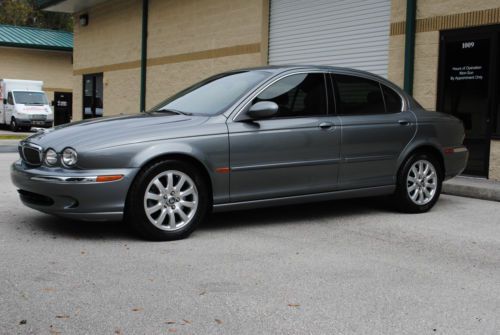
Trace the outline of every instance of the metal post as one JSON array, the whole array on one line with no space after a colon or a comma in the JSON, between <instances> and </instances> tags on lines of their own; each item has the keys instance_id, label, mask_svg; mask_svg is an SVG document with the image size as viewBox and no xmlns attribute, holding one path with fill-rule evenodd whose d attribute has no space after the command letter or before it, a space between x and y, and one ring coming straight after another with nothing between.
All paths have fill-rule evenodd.
<instances>
[{"instance_id":1,"label":"metal post","mask_svg":"<svg viewBox=\"0 0 500 335\"><path fill-rule=\"evenodd\" d=\"M140 90L140 112L144 112L146 108L146 89L147 67L147 49L148 27L148 14L149 0L143 0L142 13L142 30L141 53L141 67Z\"/></svg>"},{"instance_id":2,"label":"metal post","mask_svg":"<svg viewBox=\"0 0 500 335\"><path fill-rule=\"evenodd\" d=\"M405 37L405 51L404 74L404 90L409 94L413 93L414 65L415 43L416 10L416 4L417 0L407 0L406 16Z\"/></svg>"}]
</instances>

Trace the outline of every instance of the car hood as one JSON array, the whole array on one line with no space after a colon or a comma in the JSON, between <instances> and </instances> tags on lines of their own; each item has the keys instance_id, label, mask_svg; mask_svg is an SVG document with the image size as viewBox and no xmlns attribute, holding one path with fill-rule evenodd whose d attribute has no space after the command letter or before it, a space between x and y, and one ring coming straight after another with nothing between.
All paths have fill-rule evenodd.
<instances>
[{"instance_id":1,"label":"car hood","mask_svg":"<svg viewBox=\"0 0 500 335\"><path fill-rule=\"evenodd\" d=\"M66 147L93 149L99 149L126 144L190 136L201 135L203 131L199 126L205 123L211 118L204 116L174 115L166 113L143 113L135 115L108 117L81 121L60 126L34 134L25 140L46 148L50 147L58 151Z\"/></svg>"}]
</instances>

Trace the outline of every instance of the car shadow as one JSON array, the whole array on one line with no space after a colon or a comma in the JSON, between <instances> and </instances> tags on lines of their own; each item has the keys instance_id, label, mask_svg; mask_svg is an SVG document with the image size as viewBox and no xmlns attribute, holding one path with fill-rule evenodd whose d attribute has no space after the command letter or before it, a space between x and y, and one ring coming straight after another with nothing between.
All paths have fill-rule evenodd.
<instances>
[{"instance_id":1,"label":"car shadow","mask_svg":"<svg viewBox=\"0 0 500 335\"><path fill-rule=\"evenodd\" d=\"M333 219L336 217L346 217L366 214L376 211L391 213L395 212L385 197L374 197L370 198L361 198L320 202L264 208L248 210L214 213L197 229L202 230L234 229L246 226L284 224L303 224L303 220L318 220Z\"/></svg>"},{"instance_id":2,"label":"car shadow","mask_svg":"<svg viewBox=\"0 0 500 335\"><path fill-rule=\"evenodd\" d=\"M227 212L211 214L207 220L197 228L201 231L236 229L249 226L288 224L302 224L304 220L321 220L360 215L371 213L377 211L390 213L394 212L388 204L387 199L378 197L374 198L365 198L329 201L296 205ZM91 240L122 240L139 241L143 240L124 222L88 222L56 217L49 215L41 215L33 218L29 221L31 227L55 238L65 238L78 240L82 239Z\"/></svg>"}]
</instances>

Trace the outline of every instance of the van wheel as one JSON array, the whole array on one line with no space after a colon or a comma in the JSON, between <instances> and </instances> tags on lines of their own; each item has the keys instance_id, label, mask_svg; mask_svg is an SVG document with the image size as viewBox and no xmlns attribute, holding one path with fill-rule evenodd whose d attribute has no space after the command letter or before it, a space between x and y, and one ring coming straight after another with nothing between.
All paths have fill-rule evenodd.
<instances>
[{"instance_id":1,"label":"van wheel","mask_svg":"<svg viewBox=\"0 0 500 335\"><path fill-rule=\"evenodd\" d=\"M125 220L141 235L147 239L161 241L181 239L190 235L205 217L209 207L208 187L203 177L193 166L183 161L171 160L165 160L148 166L141 171L132 185L128 196L125 213Z\"/></svg>"},{"instance_id":2,"label":"van wheel","mask_svg":"<svg viewBox=\"0 0 500 335\"><path fill-rule=\"evenodd\" d=\"M11 119L10 126L11 131L16 132L20 131L19 130L19 128L16 121L14 117Z\"/></svg>"},{"instance_id":3,"label":"van wheel","mask_svg":"<svg viewBox=\"0 0 500 335\"><path fill-rule=\"evenodd\" d=\"M403 212L410 213L421 213L429 211L435 204L440 196L443 178L443 174L441 165L438 159L431 155L424 153L414 153L403 165L398 174L398 180L396 192L394 193L396 208Z\"/></svg>"}]
</instances>

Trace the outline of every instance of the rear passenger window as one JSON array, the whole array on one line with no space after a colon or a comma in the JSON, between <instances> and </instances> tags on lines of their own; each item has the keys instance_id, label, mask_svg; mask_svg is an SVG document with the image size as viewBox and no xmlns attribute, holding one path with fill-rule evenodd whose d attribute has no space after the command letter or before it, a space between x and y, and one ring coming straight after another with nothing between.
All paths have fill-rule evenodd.
<instances>
[{"instance_id":1,"label":"rear passenger window","mask_svg":"<svg viewBox=\"0 0 500 335\"><path fill-rule=\"evenodd\" d=\"M400 96L393 90L383 85L381 85L383 91L385 104L387 113L396 113L401 112L402 106L402 100Z\"/></svg>"},{"instance_id":2,"label":"rear passenger window","mask_svg":"<svg viewBox=\"0 0 500 335\"><path fill-rule=\"evenodd\" d=\"M275 117L294 117L309 116L326 115L326 92L324 76L322 73L312 73L310 74L297 74L288 76L278 81L267 88L254 99L253 103L261 101L272 101L279 105L278 113Z\"/></svg>"},{"instance_id":3,"label":"rear passenger window","mask_svg":"<svg viewBox=\"0 0 500 335\"><path fill-rule=\"evenodd\" d=\"M358 115L381 114L385 114L385 109L384 102L380 85L378 82L359 77L344 75L334 75L333 77L335 81L339 99L340 100L338 104L339 114L348 115Z\"/></svg>"}]
</instances>

